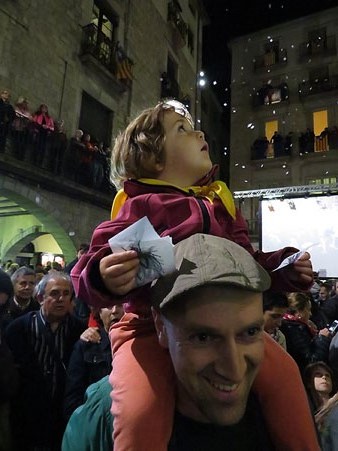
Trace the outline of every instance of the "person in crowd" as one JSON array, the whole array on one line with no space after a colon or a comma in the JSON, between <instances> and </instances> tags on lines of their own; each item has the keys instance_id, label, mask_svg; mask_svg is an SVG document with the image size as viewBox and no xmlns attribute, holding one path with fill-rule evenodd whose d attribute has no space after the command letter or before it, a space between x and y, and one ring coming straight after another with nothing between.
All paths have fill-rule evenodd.
<instances>
[{"instance_id":1,"label":"person in crowd","mask_svg":"<svg viewBox=\"0 0 338 451\"><path fill-rule=\"evenodd\" d=\"M6 344L2 338L1 329L0 332L0 449L3 451L12 451L12 444L9 419L10 411L10 401L17 389L18 377L17 371L14 362L13 358ZM13 286L9 275L0 269L0 317L2 311L13 295Z\"/></svg>"},{"instance_id":2,"label":"person in crowd","mask_svg":"<svg viewBox=\"0 0 338 451\"><path fill-rule=\"evenodd\" d=\"M322 306L323 306L328 299L330 298L330 294L331 288L330 284L326 283L321 283L320 286L318 297L318 301L321 307Z\"/></svg>"},{"instance_id":3,"label":"person in crowd","mask_svg":"<svg viewBox=\"0 0 338 451\"><path fill-rule=\"evenodd\" d=\"M91 136L89 133L85 133L83 137L83 142L84 146L81 150L80 158L79 171L79 182L87 186L92 186L93 168L93 162L94 154L98 148L91 141Z\"/></svg>"},{"instance_id":4,"label":"person in crowd","mask_svg":"<svg viewBox=\"0 0 338 451\"><path fill-rule=\"evenodd\" d=\"M46 152L46 148L49 136L54 130L54 122L53 118L49 115L48 108L47 104L41 104L38 109L34 114L33 118L35 125L35 134L37 146L36 151L33 162L37 164L38 166L42 166L44 158Z\"/></svg>"},{"instance_id":5,"label":"person in crowd","mask_svg":"<svg viewBox=\"0 0 338 451\"><path fill-rule=\"evenodd\" d=\"M170 383L177 386L176 407L171 414L173 418L172 427L169 432L169 443L161 446L167 450L210 450L233 449L254 450L298 449L319 450L315 429L302 381L297 366L283 350L281 356L274 356L275 364L282 358L291 362L286 375L293 380L292 390L297 394L291 423L296 420L300 429L294 438L294 448L289 448L289 434L284 434L276 448L271 443L268 431L262 417L264 407L251 388L264 356L262 294L270 285L269 275L242 247L226 239L203 234L196 234L176 244L174 248L176 271L161 277L153 283L150 292L158 341L170 357L171 364L168 368L172 375ZM95 443L98 449L119 449L109 441L110 421L102 422L107 416L107 405L103 411L97 392L92 394L92 402L79 408L71 418L63 439L63 451L90 449L90 443ZM79 433L87 417L93 419L83 435ZM155 434L162 425L160 417L152 425ZM148 350L135 344L134 352L140 355ZM140 449L154 449L152 437L148 437L149 447ZM146 424L150 412L145 409L142 413ZM150 383L154 382L158 374L149 373ZM156 393L164 405L163 393ZM106 387L105 381L101 381L100 386ZM290 394L286 390L284 399ZM133 415L132 408L129 415Z\"/></svg>"},{"instance_id":6,"label":"person in crowd","mask_svg":"<svg viewBox=\"0 0 338 451\"><path fill-rule=\"evenodd\" d=\"M83 132L81 129L77 129L74 134L69 140L65 155L64 168L63 167L64 172L64 176L72 180L79 182L79 175L80 161L83 150L84 152L85 146L83 142L82 143Z\"/></svg>"},{"instance_id":7,"label":"person in crowd","mask_svg":"<svg viewBox=\"0 0 338 451\"><path fill-rule=\"evenodd\" d=\"M77 317L86 325L88 325L88 321L90 316L91 310L87 303L83 302L81 299L74 295L73 301L74 307L73 314ZM64 271L65 273L70 274L73 268L79 260L89 249L89 243L82 243L78 246L76 257L70 262L65 266ZM96 320L94 325L97 325Z\"/></svg>"},{"instance_id":8,"label":"person in crowd","mask_svg":"<svg viewBox=\"0 0 338 451\"><path fill-rule=\"evenodd\" d=\"M105 172L105 168L107 156L103 142L100 142L96 148L94 148L93 160L92 167L93 173L92 171L93 177L93 187L98 190L102 188Z\"/></svg>"},{"instance_id":9,"label":"person in crowd","mask_svg":"<svg viewBox=\"0 0 338 451\"><path fill-rule=\"evenodd\" d=\"M336 392L336 387L334 383L332 369L324 362L317 362L309 365L305 368L304 377L304 383L309 396L310 404L315 415L316 424L320 435L322 451L334 451L338 449L338 395Z\"/></svg>"},{"instance_id":10,"label":"person in crowd","mask_svg":"<svg viewBox=\"0 0 338 451\"><path fill-rule=\"evenodd\" d=\"M271 139L271 143L273 144L274 156L276 158L280 157L285 155L284 144L284 139L282 135L277 131L275 131L274 134Z\"/></svg>"},{"instance_id":11,"label":"person in crowd","mask_svg":"<svg viewBox=\"0 0 338 451\"><path fill-rule=\"evenodd\" d=\"M61 120L55 121L55 132L53 135L51 150L49 157L50 161L50 165L53 172L57 175L63 175L64 160L67 147L67 135L65 129L64 120L60 119Z\"/></svg>"},{"instance_id":12,"label":"person in crowd","mask_svg":"<svg viewBox=\"0 0 338 451\"><path fill-rule=\"evenodd\" d=\"M33 117L30 111L28 106L29 104L27 98L20 96L15 105L15 114L16 116L12 124L12 133L15 155L19 160L23 160L25 156L25 152L29 145L29 132L33 119Z\"/></svg>"},{"instance_id":13,"label":"person in crowd","mask_svg":"<svg viewBox=\"0 0 338 451\"><path fill-rule=\"evenodd\" d=\"M65 266L64 271L65 272L69 274L71 273L71 271L74 267L81 257L83 255L89 250L89 244L87 243L81 243L78 248L77 250L76 257L70 262Z\"/></svg>"},{"instance_id":14,"label":"person in crowd","mask_svg":"<svg viewBox=\"0 0 338 451\"><path fill-rule=\"evenodd\" d=\"M112 253L107 240L142 217L147 216L157 232L163 236L170 235L175 243L198 231L207 230L211 234L227 237L239 243L269 270L276 268L284 258L295 252L295 248L287 248L267 254L253 250L248 237L246 222L235 206L232 195L224 183L211 181L216 169L212 164L203 132L195 130L191 116L183 104L174 100L166 100L140 114L117 139L112 154L112 179L124 182L124 189L116 195L112 211L112 221L101 224L95 229L89 251L72 270L72 278L78 296L90 304L102 307L128 301L127 312L122 321L112 326L110 333L113 349L114 363L111 377L113 402L114 428L117 449L144 449L141 444L145 437L153 434L152 420L130 429L123 426L123 421L133 411L135 422L142 421L141 412L152 411L154 422L162 418L162 426L152 441L153 448L159 450L164 448L169 434L175 387L168 383L168 375L165 370L168 366L168 355L160 351L153 335L153 324L148 293L149 286L136 288L135 282L139 266L138 254L135 250ZM289 289L292 285L300 289L306 289L312 284L312 268L308 253L306 253L292 265L272 273L273 289ZM284 379L285 372L280 365L275 366L265 362L256 381L256 389L262 399L274 399L276 408L281 405L275 396L280 393L279 386L291 383ZM266 339L266 344L273 355L284 352L275 341ZM135 362L133 347L143 346L147 351L141 356L146 360ZM162 405L153 392L164 393L167 401ZM153 373L158 375L155 386L150 386L148 376ZM120 394L125 391L131 394L132 406ZM284 426L274 434L274 439L278 441ZM267 422L273 419L274 407L267 415ZM278 381L278 387L272 388L272 381ZM267 385L265 376L273 369L274 374L269 374ZM288 414L280 416L287 421Z\"/></svg>"},{"instance_id":15,"label":"person in crowd","mask_svg":"<svg viewBox=\"0 0 338 451\"><path fill-rule=\"evenodd\" d=\"M84 329L83 324L70 314L73 291L72 285L69 275L55 271L45 275L37 287L37 297L41 305L41 309L21 316L12 322L5 331L5 340L12 353L19 372L19 390L12 404L12 411L11 424L16 449L23 449L28 451L45 449L59 451L65 425L63 417L63 401L67 367L74 344L79 338Z\"/></svg>"},{"instance_id":16,"label":"person in crowd","mask_svg":"<svg viewBox=\"0 0 338 451\"><path fill-rule=\"evenodd\" d=\"M329 349L331 338L330 331L326 328L318 331L314 323L310 322L311 310L311 303L308 293L298 293L290 293L288 297L289 306L288 311L283 317L281 329L286 339L287 350L297 363L302 374L308 364L318 361L328 361Z\"/></svg>"},{"instance_id":17,"label":"person in crowd","mask_svg":"<svg viewBox=\"0 0 338 451\"><path fill-rule=\"evenodd\" d=\"M5 152L6 144L7 137L10 131L11 125L15 118L15 111L13 107L10 103L10 91L4 88L0 93L0 153Z\"/></svg>"},{"instance_id":18,"label":"person in crowd","mask_svg":"<svg viewBox=\"0 0 338 451\"><path fill-rule=\"evenodd\" d=\"M36 283L36 275L34 270L28 267L20 267L12 274L11 279L14 290L14 296L9 301L0 318L0 327L3 333L12 321L28 312L39 310L40 306L39 302L33 297Z\"/></svg>"},{"instance_id":19,"label":"person in crowd","mask_svg":"<svg viewBox=\"0 0 338 451\"><path fill-rule=\"evenodd\" d=\"M95 316L99 325L98 331L99 339L97 342L89 341L84 341L83 337L85 332L82 335L80 340L76 343L71 356L67 372L67 378L64 405L65 416L68 419L75 409L83 403L85 392L88 386L105 376L110 374L112 365L112 359L111 348L108 334L110 327L122 318L124 311L122 305L116 305L110 308L103 308L96 312Z\"/></svg>"},{"instance_id":20,"label":"person in crowd","mask_svg":"<svg viewBox=\"0 0 338 451\"><path fill-rule=\"evenodd\" d=\"M12 276L17 269L19 269L20 265L19 264L15 262L11 262L10 264L6 265L6 273L10 276Z\"/></svg>"},{"instance_id":21,"label":"person in crowd","mask_svg":"<svg viewBox=\"0 0 338 451\"><path fill-rule=\"evenodd\" d=\"M338 283L336 282L335 281L334 287L334 291L330 297L326 299L326 300L322 305L322 309L326 316L328 320L328 323L332 323L334 320L338 320L338 298L337 289Z\"/></svg>"},{"instance_id":22,"label":"person in crowd","mask_svg":"<svg viewBox=\"0 0 338 451\"><path fill-rule=\"evenodd\" d=\"M284 334L280 330L281 325L283 316L286 312L288 308L288 300L286 294L281 292L273 292L269 290L263 294L263 301L264 323L264 330L268 333L286 350L286 340Z\"/></svg>"}]
</instances>

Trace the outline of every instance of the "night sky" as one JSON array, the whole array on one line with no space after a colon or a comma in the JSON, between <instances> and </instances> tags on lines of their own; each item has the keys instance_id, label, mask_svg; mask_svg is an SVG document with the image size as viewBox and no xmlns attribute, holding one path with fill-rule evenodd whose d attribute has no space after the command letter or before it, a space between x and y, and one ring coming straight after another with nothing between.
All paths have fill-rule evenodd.
<instances>
[{"instance_id":1,"label":"night sky","mask_svg":"<svg viewBox=\"0 0 338 451\"><path fill-rule=\"evenodd\" d=\"M338 6L337 0L219 0L202 0L210 18L211 24L204 29L203 44L203 68L209 83L214 87L222 105L225 101L229 106L230 92L229 88L230 82L230 66L231 62L229 53L227 49L226 42L232 38L246 34L283 22L311 14L318 11Z\"/></svg>"}]
</instances>

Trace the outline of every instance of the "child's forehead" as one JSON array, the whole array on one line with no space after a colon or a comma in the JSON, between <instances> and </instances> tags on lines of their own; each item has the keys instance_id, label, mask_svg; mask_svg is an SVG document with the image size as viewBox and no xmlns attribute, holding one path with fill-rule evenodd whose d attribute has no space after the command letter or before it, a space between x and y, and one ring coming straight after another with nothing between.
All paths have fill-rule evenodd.
<instances>
[{"instance_id":1,"label":"child's forehead","mask_svg":"<svg viewBox=\"0 0 338 451\"><path fill-rule=\"evenodd\" d=\"M194 123L191 115L185 105L178 101L174 100L170 100L163 102L162 107L165 111L167 109L173 111L186 119L192 128L194 129Z\"/></svg>"}]
</instances>

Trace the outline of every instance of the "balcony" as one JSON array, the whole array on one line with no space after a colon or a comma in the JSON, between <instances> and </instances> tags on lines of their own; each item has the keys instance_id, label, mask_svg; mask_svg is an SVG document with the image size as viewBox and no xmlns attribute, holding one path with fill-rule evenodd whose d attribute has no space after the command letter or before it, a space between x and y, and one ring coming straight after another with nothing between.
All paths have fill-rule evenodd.
<instances>
[{"instance_id":1,"label":"balcony","mask_svg":"<svg viewBox=\"0 0 338 451\"><path fill-rule=\"evenodd\" d=\"M273 105L278 104L282 102L289 102L289 89L287 83L284 82L280 84L275 86L270 84L266 84L256 91L256 95L253 96L253 107L256 108L265 105Z\"/></svg>"},{"instance_id":2,"label":"balcony","mask_svg":"<svg viewBox=\"0 0 338 451\"><path fill-rule=\"evenodd\" d=\"M114 42L105 35L95 24L91 23L83 27L83 34L82 38L80 58L82 62L89 65L93 65L94 69L99 69L99 74L102 70L102 68L106 69L106 73L115 83L117 89L123 91L130 87L133 79L133 74L132 70L133 66L133 61L127 56L119 42Z\"/></svg>"},{"instance_id":3,"label":"balcony","mask_svg":"<svg viewBox=\"0 0 338 451\"><path fill-rule=\"evenodd\" d=\"M273 70L286 65L287 63L287 49L279 49L278 51L274 50L264 53L266 54L260 55L255 57L253 67L254 71L259 71L264 70L268 71Z\"/></svg>"},{"instance_id":4,"label":"balcony","mask_svg":"<svg viewBox=\"0 0 338 451\"><path fill-rule=\"evenodd\" d=\"M81 168L81 155L77 152L74 156L71 142L64 134L57 131L49 132L43 142L30 123L18 131L9 128L4 148L0 154L0 172L10 177L28 184L41 187L67 196L76 199L80 198L93 204L105 208L110 208L112 198L116 192L115 188L109 180L110 166L109 154L102 155L92 154L92 159L86 167L88 171L84 172ZM3 131L0 126L0 133Z\"/></svg>"},{"instance_id":5,"label":"balcony","mask_svg":"<svg viewBox=\"0 0 338 451\"><path fill-rule=\"evenodd\" d=\"M184 21L181 15L182 10L177 0L173 0L168 3L168 22L173 25L173 43L176 48L182 48L186 44L187 40L188 26Z\"/></svg>"},{"instance_id":6,"label":"balcony","mask_svg":"<svg viewBox=\"0 0 338 451\"><path fill-rule=\"evenodd\" d=\"M335 35L324 37L325 38L318 37L318 39L301 43L299 47L299 57L300 61L316 58L320 58L328 56L336 55L336 39Z\"/></svg>"},{"instance_id":7,"label":"balcony","mask_svg":"<svg viewBox=\"0 0 338 451\"><path fill-rule=\"evenodd\" d=\"M300 100L303 100L309 96L318 94L322 94L330 92L331 93L334 91L338 90L338 75L332 75L321 80L318 79L311 81L310 80L300 83L298 88Z\"/></svg>"}]
</instances>

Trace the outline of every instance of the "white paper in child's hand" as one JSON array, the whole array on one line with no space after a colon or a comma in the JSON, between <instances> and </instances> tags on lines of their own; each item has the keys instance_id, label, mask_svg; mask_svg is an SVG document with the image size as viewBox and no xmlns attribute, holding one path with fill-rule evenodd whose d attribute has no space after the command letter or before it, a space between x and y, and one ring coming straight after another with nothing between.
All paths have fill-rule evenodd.
<instances>
[{"instance_id":1,"label":"white paper in child's hand","mask_svg":"<svg viewBox=\"0 0 338 451\"><path fill-rule=\"evenodd\" d=\"M272 272L276 271L283 268L284 267L292 264L302 256L308 250L312 247L317 245L320 243L316 243L307 247L306 249L302 250L299 251L289 256L282 261L278 267L271 271Z\"/></svg>"},{"instance_id":2,"label":"white paper in child's hand","mask_svg":"<svg viewBox=\"0 0 338 451\"><path fill-rule=\"evenodd\" d=\"M140 268L137 277L136 283L137 287L142 286L156 279L162 275L169 274L175 270L175 264L172 240L170 236L160 237L155 230L147 217L143 218L108 240L110 247L113 252L120 252L126 250L136 250L140 259Z\"/></svg>"}]
</instances>

